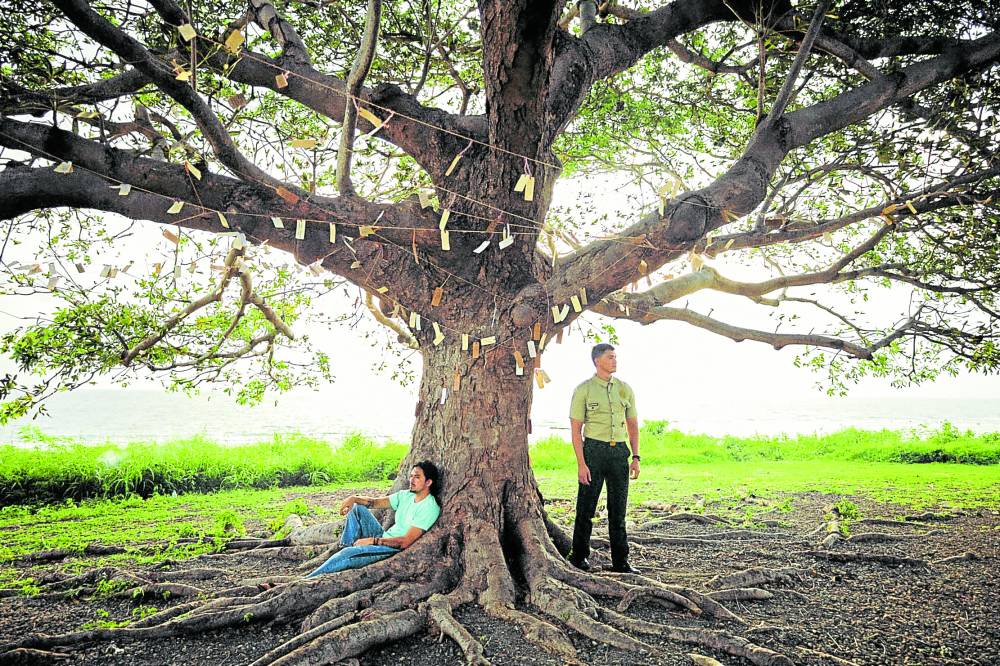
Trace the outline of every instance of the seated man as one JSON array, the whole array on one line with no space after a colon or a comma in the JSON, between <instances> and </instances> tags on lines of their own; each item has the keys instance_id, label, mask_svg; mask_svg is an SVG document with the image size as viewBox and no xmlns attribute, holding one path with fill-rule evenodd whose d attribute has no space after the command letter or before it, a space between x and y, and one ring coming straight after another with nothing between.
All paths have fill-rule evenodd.
<instances>
[{"instance_id":1,"label":"seated man","mask_svg":"<svg viewBox=\"0 0 1000 666\"><path fill-rule=\"evenodd\" d=\"M386 558L410 546L435 523L440 514L440 507L436 498L440 495L439 472L436 466L429 461L421 461L412 466L409 477L409 490L402 490L385 497L376 498L352 496L343 501L340 512L347 515L341 538L341 549L315 570L308 574L307 578L348 569L359 568ZM380 508L392 508L395 512L395 523L385 532L367 507Z\"/></svg>"}]
</instances>

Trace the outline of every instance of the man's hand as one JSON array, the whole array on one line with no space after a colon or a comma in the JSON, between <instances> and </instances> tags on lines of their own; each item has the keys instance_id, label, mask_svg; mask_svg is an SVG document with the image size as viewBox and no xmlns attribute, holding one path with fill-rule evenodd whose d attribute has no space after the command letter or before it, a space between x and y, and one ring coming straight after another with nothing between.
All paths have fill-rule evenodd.
<instances>
[{"instance_id":1,"label":"man's hand","mask_svg":"<svg viewBox=\"0 0 1000 666\"><path fill-rule=\"evenodd\" d=\"M634 480L637 479L640 473L640 462L636 459L632 459L630 466L630 479Z\"/></svg>"},{"instance_id":2,"label":"man's hand","mask_svg":"<svg viewBox=\"0 0 1000 666\"><path fill-rule=\"evenodd\" d=\"M350 510L355 503L357 503L357 498L354 496L350 496L343 501L340 507L340 515L346 515Z\"/></svg>"},{"instance_id":3,"label":"man's hand","mask_svg":"<svg viewBox=\"0 0 1000 666\"><path fill-rule=\"evenodd\" d=\"M366 546L375 545L375 538L362 538L356 540L353 545L356 546Z\"/></svg>"},{"instance_id":4,"label":"man's hand","mask_svg":"<svg viewBox=\"0 0 1000 666\"><path fill-rule=\"evenodd\" d=\"M589 468L586 464L579 464L578 467L578 479L580 484L586 485L590 485L591 479L591 474Z\"/></svg>"}]
</instances>

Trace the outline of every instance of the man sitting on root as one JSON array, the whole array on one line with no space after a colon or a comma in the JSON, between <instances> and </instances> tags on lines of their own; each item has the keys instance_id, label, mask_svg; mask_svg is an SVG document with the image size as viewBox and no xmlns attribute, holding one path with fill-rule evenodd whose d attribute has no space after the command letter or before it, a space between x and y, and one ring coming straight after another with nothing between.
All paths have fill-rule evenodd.
<instances>
[{"instance_id":1,"label":"man sitting on root","mask_svg":"<svg viewBox=\"0 0 1000 666\"><path fill-rule=\"evenodd\" d=\"M384 559L410 546L434 524L439 516L440 474L438 468L431 461L421 461L412 466L409 477L409 490L402 490L385 497L350 496L341 504L341 514L347 516L340 541L342 548L306 577L361 567ZM384 509L389 508L395 510L395 523L385 531L368 508Z\"/></svg>"}]
</instances>

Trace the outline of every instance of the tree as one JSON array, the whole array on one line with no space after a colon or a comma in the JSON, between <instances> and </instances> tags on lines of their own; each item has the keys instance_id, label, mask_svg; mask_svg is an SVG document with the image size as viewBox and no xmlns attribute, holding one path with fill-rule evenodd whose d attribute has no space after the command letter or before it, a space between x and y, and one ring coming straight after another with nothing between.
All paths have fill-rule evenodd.
<instances>
[{"instance_id":1,"label":"tree","mask_svg":"<svg viewBox=\"0 0 1000 666\"><path fill-rule=\"evenodd\" d=\"M178 228L203 256L221 247L211 234L239 232L205 294L167 271L103 293L68 287L55 318L7 335L4 348L25 370L50 374L36 386L5 380L7 417L35 411L47 395L107 372L167 371L185 388L209 381L236 382L239 359L252 359L241 400L293 384L306 372L281 355L309 301L291 273L264 258L265 245L364 289L376 317L421 353L422 373L409 463L429 457L445 468L444 512L437 527L405 553L359 571L164 613L136 627L25 642L21 648L119 635L160 636L245 622L308 617L306 632L274 659L336 661L436 622L478 660L476 642L449 615L452 605L472 601L521 627L528 639L567 659L574 651L559 625L624 649L653 649L611 626L644 629L636 621L595 605L592 595L632 598L646 592L715 617L729 612L701 593L634 577L611 579L574 570L563 560L569 541L547 517L528 462L529 409L543 347L587 310L615 319L682 321L728 338L806 347L802 362L828 370L834 391L867 372L917 382L948 370L996 371L998 257L997 12L985 3L895 2L798 5L779 0L677 0L644 8L609 2L478 1L476 7L428 2L321 4L188 4L152 0L150 13L130 3L57 0L6 7L0 143L7 149L0 212L11 224L47 230L51 252L77 263L98 243L116 242L89 213L69 219L52 210L96 211ZM652 207L587 245L577 241L583 213L550 208L557 178L581 175L593 186L612 171L633 182ZM777 311L790 328L804 308L829 316L828 331L780 332L731 324L674 303L706 290L736 295ZM786 657L722 631L656 627L676 640L707 644L762 664L790 663ZM913 289L903 318L863 310L869 289L897 284ZM703 262L724 255L772 272L761 282L736 281ZM365 590L388 583L376 618L342 627L334 618L363 604ZM11 274L17 293L36 293L62 269L37 265ZM222 302L229 283L242 285L235 315ZM343 125L337 150L325 141L328 120ZM844 295L825 302L802 293L813 286ZM520 587L539 614L515 608ZM311 368L324 375L327 359L320 354Z\"/></svg>"}]
</instances>

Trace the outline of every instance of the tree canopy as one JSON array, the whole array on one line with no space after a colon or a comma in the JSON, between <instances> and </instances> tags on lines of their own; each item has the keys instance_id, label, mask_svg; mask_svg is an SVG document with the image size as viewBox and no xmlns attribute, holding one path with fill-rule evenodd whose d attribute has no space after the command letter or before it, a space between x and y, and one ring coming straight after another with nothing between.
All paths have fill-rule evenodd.
<instances>
[{"instance_id":1,"label":"tree canopy","mask_svg":"<svg viewBox=\"0 0 1000 666\"><path fill-rule=\"evenodd\" d=\"M681 321L733 339L805 347L798 362L827 371L831 391L869 373L911 383L958 370L989 371L997 369L997 8L981 2L856 2L805 4L739 2L531 3L526 7L459 2L341 3L132 3L59 0L7 4L0 46L0 98L6 293L41 299L52 313L3 337L3 349L25 371L4 380L4 419L32 412L48 395L109 373L124 383L147 371L167 373L177 388L218 381L250 403L268 391L330 378L329 357L293 332L299 323L324 316L313 304L317 296L351 282L361 287L372 315L394 330L404 347L431 347L439 329L453 345L463 333L488 339L502 298L518 327L548 318L550 336L577 317L577 306L614 319ZM708 290L745 297L773 317L750 323L698 310L697 293ZM135 228L108 213L177 227L151 253L114 260ZM911 296L899 312L865 306L870 294L901 284ZM483 307L438 313L433 294L439 288L456 303L479 300ZM551 203L560 177L581 193L575 201ZM606 201L617 191L621 202L610 217Z\"/></svg>"}]
</instances>

